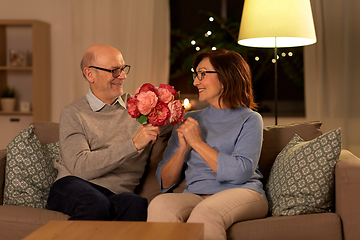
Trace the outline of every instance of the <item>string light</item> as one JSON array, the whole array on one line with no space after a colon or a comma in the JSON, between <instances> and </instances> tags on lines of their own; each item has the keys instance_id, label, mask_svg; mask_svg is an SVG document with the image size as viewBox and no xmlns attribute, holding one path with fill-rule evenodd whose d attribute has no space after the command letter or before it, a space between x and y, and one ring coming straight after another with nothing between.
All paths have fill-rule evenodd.
<instances>
[{"instance_id":1,"label":"string light","mask_svg":"<svg viewBox=\"0 0 360 240\"><path fill-rule=\"evenodd\" d=\"M214 21L214 18L213 17L209 17L209 21L212 22Z\"/></svg>"},{"instance_id":2,"label":"string light","mask_svg":"<svg viewBox=\"0 0 360 240\"><path fill-rule=\"evenodd\" d=\"M205 33L205 37L208 37L213 34L212 33L210 30Z\"/></svg>"},{"instance_id":3,"label":"string light","mask_svg":"<svg viewBox=\"0 0 360 240\"><path fill-rule=\"evenodd\" d=\"M196 43L195 39L194 41L193 39L191 42L192 45L195 45Z\"/></svg>"},{"instance_id":4,"label":"string light","mask_svg":"<svg viewBox=\"0 0 360 240\"><path fill-rule=\"evenodd\" d=\"M194 49L196 49L196 51L200 51L200 47L198 46Z\"/></svg>"},{"instance_id":5,"label":"string light","mask_svg":"<svg viewBox=\"0 0 360 240\"><path fill-rule=\"evenodd\" d=\"M270 60L273 62L271 63L277 63L275 62L279 59L279 55L276 55L276 60L274 59Z\"/></svg>"},{"instance_id":6,"label":"string light","mask_svg":"<svg viewBox=\"0 0 360 240\"><path fill-rule=\"evenodd\" d=\"M257 55L255 58L255 61L259 61L260 59Z\"/></svg>"},{"instance_id":7,"label":"string light","mask_svg":"<svg viewBox=\"0 0 360 240\"><path fill-rule=\"evenodd\" d=\"M212 47L212 50L216 50L217 48L216 47Z\"/></svg>"},{"instance_id":8,"label":"string light","mask_svg":"<svg viewBox=\"0 0 360 240\"><path fill-rule=\"evenodd\" d=\"M294 53L290 52L289 51L288 56L292 57L294 55L292 54Z\"/></svg>"}]
</instances>

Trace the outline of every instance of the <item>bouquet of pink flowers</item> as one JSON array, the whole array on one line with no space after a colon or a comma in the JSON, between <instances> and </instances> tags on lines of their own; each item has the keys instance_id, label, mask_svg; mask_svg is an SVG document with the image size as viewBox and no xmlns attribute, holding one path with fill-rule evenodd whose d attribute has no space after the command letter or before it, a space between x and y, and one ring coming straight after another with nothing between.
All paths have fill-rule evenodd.
<instances>
[{"instance_id":1,"label":"bouquet of pink flowers","mask_svg":"<svg viewBox=\"0 0 360 240\"><path fill-rule=\"evenodd\" d=\"M182 122L184 118L185 109L179 99L181 95L174 88L174 87L167 84L160 84L158 88L149 83L146 83L136 90L134 97L128 98L127 101L127 109L131 117L137 119L140 124L147 122L155 126L164 125L169 121L173 125L175 125Z\"/></svg>"}]
</instances>

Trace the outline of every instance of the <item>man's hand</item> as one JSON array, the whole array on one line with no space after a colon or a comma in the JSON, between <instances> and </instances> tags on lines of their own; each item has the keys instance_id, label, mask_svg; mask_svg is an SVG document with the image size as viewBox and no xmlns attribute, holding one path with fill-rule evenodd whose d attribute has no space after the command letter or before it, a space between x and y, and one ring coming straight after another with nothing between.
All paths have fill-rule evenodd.
<instances>
[{"instance_id":1,"label":"man's hand","mask_svg":"<svg viewBox=\"0 0 360 240\"><path fill-rule=\"evenodd\" d=\"M152 145L157 139L160 133L160 128L157 126L153 126L150 124L144 124L140 126L140 127L132 140L133 140L134 144L138 151L146 147L151 141Z\"/></svg>"}]
</instances>

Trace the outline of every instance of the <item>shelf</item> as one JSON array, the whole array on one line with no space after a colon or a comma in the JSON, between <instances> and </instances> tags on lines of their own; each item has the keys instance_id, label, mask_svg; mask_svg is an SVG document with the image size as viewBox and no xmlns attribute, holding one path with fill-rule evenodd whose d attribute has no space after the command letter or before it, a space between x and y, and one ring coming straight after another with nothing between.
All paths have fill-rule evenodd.
<instances>
[{"instance_id":1,"label":"shelf","mask_svg":"<svg viewBox=\"0 0 360 240\"><path fill-rule=\"evenodd\" d=\"M15 88L17 95L17 104L15 107L16 111L4 112L0 105L0 130L1 134L0 141L0 149L5 148L10 141L21 131L29 126L30 123L40 121L51 121L51 66L50 55L51 51L50 42L50 26L48 23L36 20L0 20L0 90L6 86ZM13 66L10 56L11 49L22 51L32 54L26 54L27 64L18 64L19 66ZM20 112L20 106L21 102L28 102L31 106L31 111L25 112Z\"/></svg>"},{"instance_id":2,"label":"shelf","mask_svg":"<svg viewBox=\"0 0 360 240\"><path fill-rule=\"evenodd\" d=\"M30 116L34 113L30 112L24 112L16 111L10 112L0 111L0 116L11 116L9 115L14 116Z\"/></svg>"},{"instance_id":3,"label":"shelf","mask_svg":"<svg viewBox=\"0 0 360 240\"><path fill-rule=\"evenodd\" d=\"M51 50L50 45L50 26L48 23L32 19L28 20L21 19L3 20L0 19L0 89L6 86L14 87L18 93L18 97L17 102L19 103L23 101L30 102L33 109L31 113L21 112L20 111L9 113L0 112L0 116L12 115L32 117L32 121L50 121L51 117L51 75L50 54ZM14 49L31 52L31 61L32 65L28 66L10 66L10 61L8 55L10 49ZM0 127L5 128L5 126Z\"/></svg>"},{"instance_id":4,"label":"shelf","mask_svg":"<svg viewBox=\"0 0 360 240\"><path fill-rule=\"evenodd\" d=\"M6 71L10 70L9 71L15 70L16 71L30 71L32 70L32 66L24 66L26 67L20 66L0 66L0 70Z\"/></svg>"}]
</instances>

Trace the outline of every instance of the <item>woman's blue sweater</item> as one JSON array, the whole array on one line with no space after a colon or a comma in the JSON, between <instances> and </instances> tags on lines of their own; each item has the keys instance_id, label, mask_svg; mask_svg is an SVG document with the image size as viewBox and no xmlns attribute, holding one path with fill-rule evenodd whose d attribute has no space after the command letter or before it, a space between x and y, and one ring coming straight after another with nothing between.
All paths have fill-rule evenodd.
<instances>
[{"instance_id":1,"label":"woman's blue sweater","mask_svg":"<svg viewBox=\"0 0 360 240\"><path fill-rule=\"evenodd\" d=\"M193 148L185 158L183 170L185 174L186 186L185 192L200 194L213 194L226 189L235 188L247 188L256 191L265 195L261 181L262 175L258 169L258 164L262 145L263 123L261 115L246 107L239 107L236 109L218 109L210 107L204 109L187 113L185 117L191 117L198 121L201 129L201 137L208 145L219 152L217 159L217 174L212 170ZM179 145L177 133L175 127L164 152L162 161L159 164L156 173L159 182L161 186L161 172L162 167L175 153ZM161 188L162 193L170 189L165 189Z\"/></svg>"}]
</instances>

